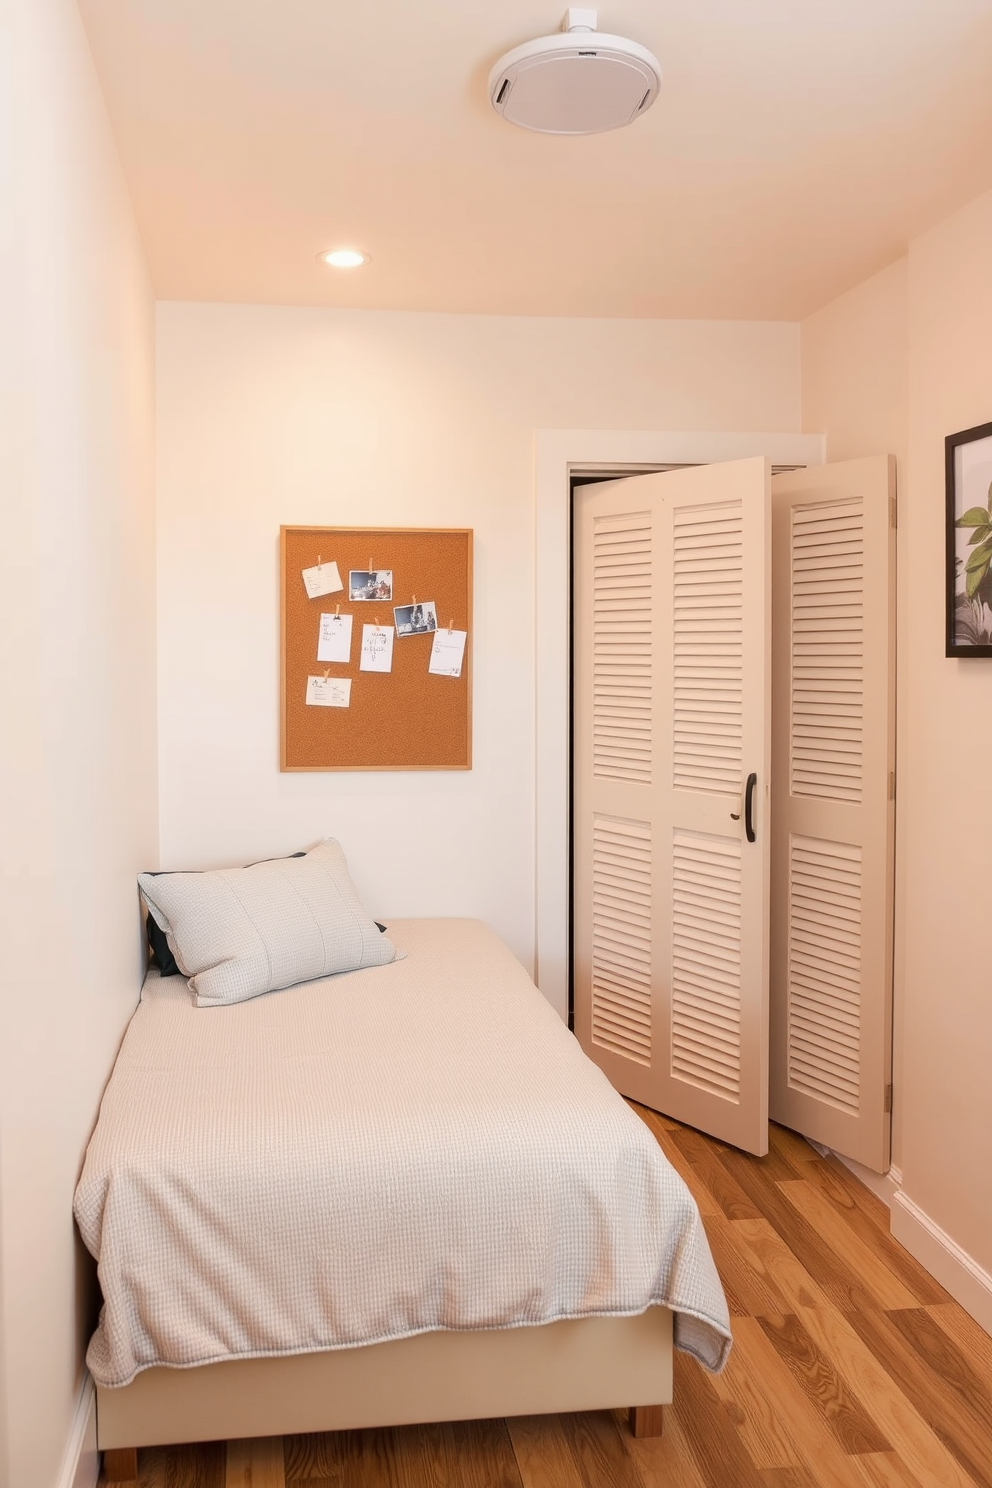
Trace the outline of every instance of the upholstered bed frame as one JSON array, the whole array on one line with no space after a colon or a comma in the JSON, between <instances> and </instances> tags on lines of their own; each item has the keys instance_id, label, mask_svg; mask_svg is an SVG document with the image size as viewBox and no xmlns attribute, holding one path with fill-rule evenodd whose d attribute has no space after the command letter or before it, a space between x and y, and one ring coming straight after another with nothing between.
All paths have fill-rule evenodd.
<instances>
[{"instance_id":1,"label":"upholstered bed frame","mask_svg":"<svg viewBox=\"0 0 992 1488\"><path fill-rule=\"evenodd\" d=\"M219 1363L187 1369L153 1368L141 1372L130 1385L116 1389L97 1388L97 1435L109 1484L136 1478L138 1446L467 1419L629 1407L634 1435L658 1435L662 1428L662 1409L672 1398L672 1312L658 1305L635 1317L568 1320L540 1326L491 1331L435 1332L355 1349Z\"/></svg>"}]
</instances>

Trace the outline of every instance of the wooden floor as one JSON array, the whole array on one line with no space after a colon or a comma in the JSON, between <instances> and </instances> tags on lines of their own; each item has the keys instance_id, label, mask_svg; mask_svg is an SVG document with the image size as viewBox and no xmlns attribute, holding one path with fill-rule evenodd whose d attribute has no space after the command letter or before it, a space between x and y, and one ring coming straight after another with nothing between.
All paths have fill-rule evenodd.
<instances>
[{"instance_id":1,"label":"wooden floor","mask_svg":"<svg viewBox=\"0 0 992 1488\"><path fill-rule=\"evenodd\" d=\"M735 1346L724 1374L714 1377L677 1353L674 1398L661 1439L635 1441L622 1413L530 1418L144 1450L139 1457L139 1484L147 1488L278 1488L301 1482L312 1488L643 1488L955 1488L992 1488L992 1341L889 1235L887 1209L833 1160L823 1161L800 1137L773 1126L769 1156L755 1160L636 1106L690 1186L699 1204L731 1308Z\"/></svg>"}]
</instances>

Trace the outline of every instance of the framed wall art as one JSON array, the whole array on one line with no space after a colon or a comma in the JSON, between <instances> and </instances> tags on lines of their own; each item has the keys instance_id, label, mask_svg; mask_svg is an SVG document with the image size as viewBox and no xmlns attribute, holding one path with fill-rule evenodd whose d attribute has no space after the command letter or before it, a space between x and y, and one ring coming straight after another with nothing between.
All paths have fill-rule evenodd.
<instances>
[{"instance_id":1,"label":"framed wall art","mask_svg":"<svg viewBox=\"0 0 992 1488\"><path fill-rule=\"evenodd\" d=\"M946 657L992 657L992 421L945 437L946 503Z\"/></svg>"}]
</instances>

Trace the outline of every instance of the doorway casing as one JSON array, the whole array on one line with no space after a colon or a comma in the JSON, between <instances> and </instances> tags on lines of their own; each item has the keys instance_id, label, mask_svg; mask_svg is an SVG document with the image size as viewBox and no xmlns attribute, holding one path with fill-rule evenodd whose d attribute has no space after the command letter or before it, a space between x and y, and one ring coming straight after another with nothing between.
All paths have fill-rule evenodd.
<instances>
[{"instance_id":1,"label":"doorway casing","mask_svg":"<svg viewBox=\"0 0 992 1488\"><path fill-rule=\"evenodd\" d=\"M658 466L704 464L767 455L775 466L814 466L824 462L825 435L592 430L538 430L535 437L536 743L535 981L552 1006L566 1021L569 971L570 721L571 478L577 473L635 473Z\"/></svg>"}]
</instances>

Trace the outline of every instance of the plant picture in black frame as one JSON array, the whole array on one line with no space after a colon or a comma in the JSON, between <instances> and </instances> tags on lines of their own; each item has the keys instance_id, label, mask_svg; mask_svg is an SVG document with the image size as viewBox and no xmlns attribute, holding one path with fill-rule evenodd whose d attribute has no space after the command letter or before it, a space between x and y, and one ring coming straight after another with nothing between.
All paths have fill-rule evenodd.
<instances>
[{"instance_id":1,"label":"plant picture in black frame","mask_svg":"<svg viewBox=\"0 0 992 1488\"><path fill-rule=\"evenodd\" d=\"M945 437L946 527L946 657L992 657L992 421Z\"/></svg>"}]
</instances>

